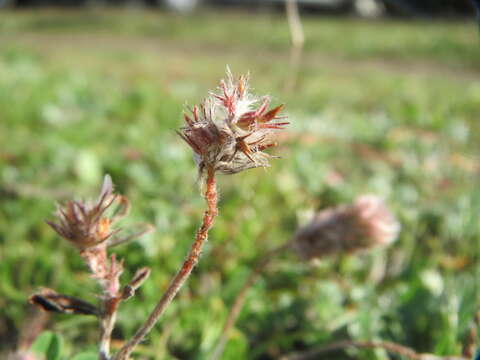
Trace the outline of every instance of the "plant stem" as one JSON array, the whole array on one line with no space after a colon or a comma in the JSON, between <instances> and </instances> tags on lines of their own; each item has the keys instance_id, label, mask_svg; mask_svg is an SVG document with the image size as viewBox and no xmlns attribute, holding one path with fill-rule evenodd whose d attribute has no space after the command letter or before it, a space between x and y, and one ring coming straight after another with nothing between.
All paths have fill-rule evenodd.
<instances>
[{"instance_id":1,"label":"plant stem","mask_svg":"<svg viewBox=\"0 0 480 360\"><path fill-rule=\"evenodd\" d=\"M120 300L120 298L112 297L114 298L108 298L104 301L102 314L100 318L100 330L99 353L99 360L110 360L110 349L111 335L115 324L117 311Z\"/></svg>"},{"instance_id":2,"label":"plant stem","mask_svg":"<svg viewBox=\"0 0 480 360\"><path fill-rule=\"evenodd\" d=\"M168 288L143 325L139 329L130 341L125 344L115 356L114 360L127 360L135 347L142 341L158 320L178 292L189 276L197 263L200 255L202 247L208 237L208 233L213 224L214 220L217 215L217 196L215 174L214 169L210 168L207 171L207 175L205 197L207 205L207 209L204 214L202 225L196 234L196 237L188 255L181 268L173 278Z\"/></svg>"},{"instance_id":3,"label":"plant stem","mask_svg":"<svg viewBox=\"0 0 480 360\"><path fill-rule=\"evenodd\" d=\"M248 291L255 281L261 274L262 272L272 259L278 254L282 252L291 246L291 241L284 244L267 252L258 262L255 267L249 275L237 295L228 315L220 336L219 340L218 340L210 360L216 360L220 359L223 353L225 345L226 345L230 331L237 319L245 302Z\"/></svg>"},{"instance_id":4,"label":"plant stem","mask_svg":"<svg viewBox=\"0 0 480 360\"><path fill-rule=\"evenodd\" d=\"M282 357L281 360L298 360L319 359L319 356L332 351L339 350L350 347L365 348L382 348L390 352L401 356L411 360L469 360L465 357L453 356L441 356L425 353L418 353L414 350L408 347L395 343L387 341L354 341L346 340L319 347L303 352L295 353Z\"/></svg>"},{"instance_id":5,"label":"plant stem","mask_svg":"<svg viewBox=\"0 0 480 360\"><path fill-rule=\"evenodd\" d=\"M122 272L123 261L118 264L114 253L108 261L107 256L107 250L105 246L100 251L102 262L106 273L102 275L103 280L101 283L103 286L103 301L101 310L99 314L100 328L99 353L99 360L110 360L110 349L111 337L117 316L117 310L122 299L119 290L120 286L119 282L119 278Z\"/></svg>"},{"instance_id":6,"label":"plant stem","mask_svg":"<svg viewBox=\"0 0 480 360\"><path fill-rule=\"evenodd\" d=\"M297 0L287 0L285 4L286 8L286 12L290 33L291 39L290 60L290 67L284 87L284 93L289 94L294 90L297 83L299 72L301 67L301 63L305 37L299 12Z\"/></svg>"}]
</instances>

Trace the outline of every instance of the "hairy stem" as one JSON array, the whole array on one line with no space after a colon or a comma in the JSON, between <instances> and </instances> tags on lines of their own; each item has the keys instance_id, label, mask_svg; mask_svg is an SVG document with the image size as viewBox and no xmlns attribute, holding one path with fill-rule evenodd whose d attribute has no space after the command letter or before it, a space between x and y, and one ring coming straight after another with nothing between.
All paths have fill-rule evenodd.
<instances>
[{"instance_id":1,"label":"hairy stem","mask_svg":"<svg viewBox=\"0 0 480 360\"><path fill-rule=\"evenodd\" d=\"M294 353L280 358L283 360L298 360L319 359L319 356L326 353L350 347L363 348L382 348L388 351L388 352L396 354L411 360L468 360L468 358L457 356L441 356L425 353L418 353L414 350L408 347L395 343L387 341L354 341L346 340L315 348L304 352Z\"/></svg>"},{"instance_id":2,"label":"hairy stem","mask_svg":"<svg viewBox=\"0 0 480 360\"><path fill-rule=\"evenodd\" d=\"M202 225L196 234L196 237L188 255L181 268L173 278L168 288L143 325L139 329L130 341L123 346L114 358L114 360L127 360L134 349L145 337L153 327L178 292L189 276L197 263L200 255L202 247L208 237L208 233L213 224L215 218L217 214L217 196L215 174L213 168L208 168L207 175L205 197L207 205L207 209L204 214Z\"/></svg>"},{"instance_id":3,"label":"hairy stem","mask_svg":"<svg viewBox=\"0 0 480 360\"><path fill-rule=\"evenodd\" d=\"M249 275L237 295L228 315L225 323L210 360L217 360L221 358L226 344L228 340L230 330L234 325L244 305L248 291L255 281L261 274L265 268L274 257L291 246L291 242L282 245L267 252L258 262L255 267Z\"/></svg>"},{"instance_id":4,"label":"hairy stem","mask_svg":"<svg viewBox=\"0 0 480 360\"><path fill-rule=\"evenodd\" d=\"M122 298L119 292L120 285L119 282L119 278L122 272L123 262L117 263L115 254L113 254L108 262L107 257L107 251L105 246L100 252L103 265L105 268L106 273L102 275L103 280L101 283L103 286L103 301L101 310L99 314L100 328L99 353L99 360L110 360L110 349L111 337L117 317L117 311ZM88 258L87 254L84 255Z\"/></svg>"}]
</instances>

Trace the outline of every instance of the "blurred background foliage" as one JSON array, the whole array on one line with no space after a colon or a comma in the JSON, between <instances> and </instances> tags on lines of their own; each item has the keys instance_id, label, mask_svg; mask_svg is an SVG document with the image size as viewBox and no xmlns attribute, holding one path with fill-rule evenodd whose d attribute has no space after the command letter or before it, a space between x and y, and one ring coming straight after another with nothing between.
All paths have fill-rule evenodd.
<instances>
[{"instance_id":1,"label":"blurred background foliage","mask_svg":"<svg viewBox=\"0 0 480 360\"><path fill-rule=\"evenodd\" d=\"M139 352L140 359L205 359L211 353L229 307L253 264L263 253L290 238L297 226L308 220L313 211L351 200L359 194L374 193L385 197L403 224L399 240L390 248L365 255L330 259L313 265L300 262L292 253L272 263L265 277L256 283L227 346L225 359L273 359L287 353L342 339L380 339L396 341L420 351L459 355L479 299L480 194L478 190L479 161L480 51L476 26L473 22L368 21L352 18L305 17L306 45L295 92L282 91L289 72L289 31L282 13L219 12L208 10L186 16L142 11L70 11L0 12L0 351L14 350L21 329L29 326L27 297L41 285L93 301L96 288L73 248L54 234L43 221L51 216L58 201L96 196L104 173L110 173L119 192L132 200L132 213L122 226L147 221L156 225L156 232L136 242L117 248L119 255L126 258L126 280L139 266L151 266L153 273L138 295L121 307L114 346L133 333L152 308L186 254L204 209L191 152L173 131L180 126L184 104L196 104L219 82L228 64L236 75L250 71L256 94L272 94L275 104L285 103L291 124L274 152L281 156L267 171L259 169L220 179L220 214L197 269ZM69 359L78 352L95 348L97 325L94 318L61 316L53 316L47 327L64 338L63 357ZM329 355L337 359L388 359L384 351L361 350Z\"/></svg>"}]
</instances>

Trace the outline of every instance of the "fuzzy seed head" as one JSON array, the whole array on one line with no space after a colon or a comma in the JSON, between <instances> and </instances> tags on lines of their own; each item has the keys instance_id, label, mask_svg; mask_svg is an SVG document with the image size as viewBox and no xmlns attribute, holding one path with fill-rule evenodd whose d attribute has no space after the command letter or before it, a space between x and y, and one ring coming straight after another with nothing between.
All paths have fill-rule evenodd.
<instances>
[{"instance_id":1,"label":"fuzzy seed head","mask_svg":"<svg viewBox=\"0 0 480 360\"><path fill-rule=\"evenodd\" d=\"M353 204L339 206L326 209L317 214L310 223L300 228L295 235L293 245L300 257L308 260L333 255L354 253L368 250L375 247L388 245L395 241L400 229L399 223L381 199L373 195L365 195L357 198Z\"/></svg>"},{"instance_id":2,"label":"fuzzy seed head","mask_svg":"<svg viewBox=\"0 0 480 360\"><path fill-rule=\"evenodd\" d=\"M270 100L267 96L259 98L249 94L248 77L242 76L235 80L228 69L226 79L221 81L217 92L212 92L204 102L198 106L194 106L190 113L184 115L185 125L178 133L182 138L192 149L201 175L208 167L224 174L234 174L244 170L259 167L269 167L269 156L264 150L277 144L273 140L275 131L283 129L288 122L278 121L285 118L279 116L282 105L269 110Z\"/></svg>"}]
</instances>

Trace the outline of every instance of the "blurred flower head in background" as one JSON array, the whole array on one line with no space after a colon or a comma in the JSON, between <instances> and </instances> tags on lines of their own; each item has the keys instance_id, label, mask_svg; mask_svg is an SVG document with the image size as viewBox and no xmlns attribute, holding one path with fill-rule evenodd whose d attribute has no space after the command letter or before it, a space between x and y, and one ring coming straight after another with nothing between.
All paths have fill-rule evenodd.
<instances>
[{"instance_id":1,"label":"blurred flower head in background","mask_svg":"<svg viewBox=\"0 0 480 360\"><path fill-rule=\"evenodd\" d=\"M311 222L299 229L294 237L293 246L301 258L309 260L337 254L349 254L371 249L378 246L387 246L396 240L400 229L400 224L392 213L387 207L383 200L374 195L364 195L359 197L351 204L328 208L318 213Z\"/></svg>"},{"instance_id":2,"label":"blurred flower head in background","mask_svg":"<svg viewBox=\"0 0 480 360\"><path fill-rule=\"evenodd\" d=\"M278 116L283 107L282 104L268 111L271 99L267 96L260 98L249 93L248 76L241 76L235 81L231 73L227 68L227 78L221 82L217 93L213 92L201 105L195 106L184 116L186 124L178 133L190 146L193 150L201 175L207 167L225 174L234 174L244 170L259 167L268 167L270 155L264 152L265 149L276 145L273 139L275 130L280 130L289 123L275 121L283 118Z\"/></svg>"}]
</instances>

